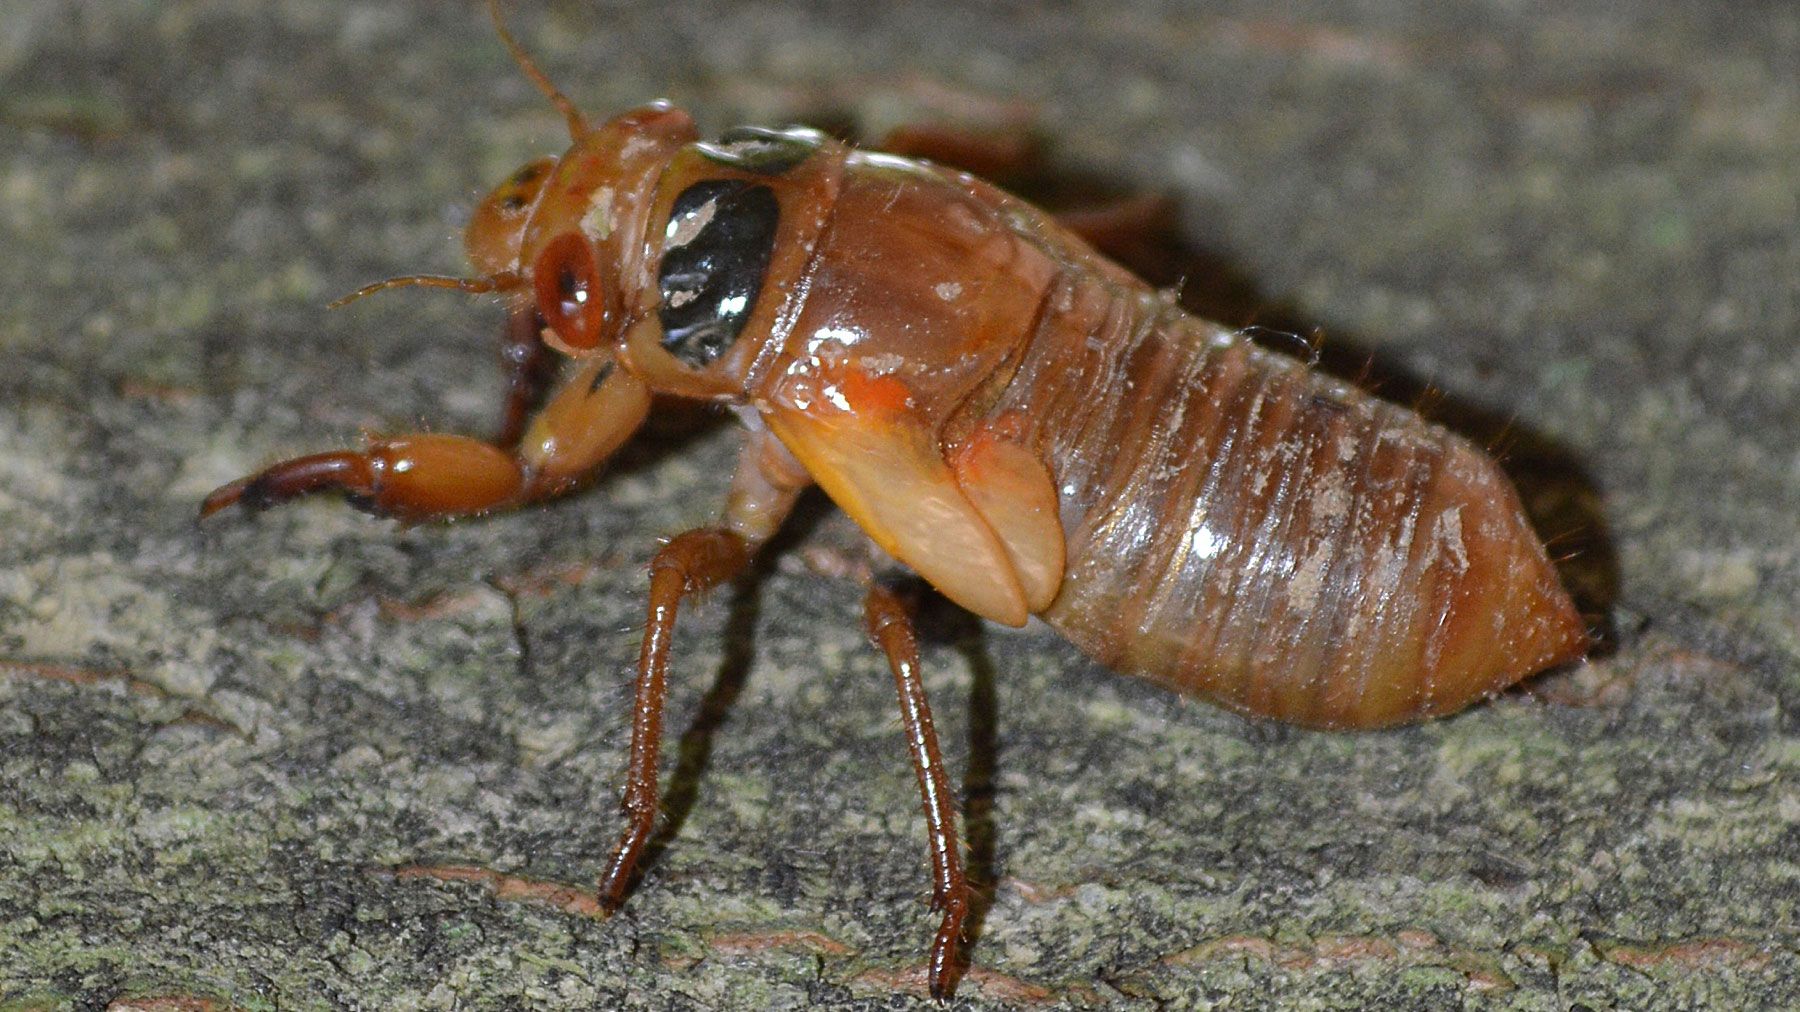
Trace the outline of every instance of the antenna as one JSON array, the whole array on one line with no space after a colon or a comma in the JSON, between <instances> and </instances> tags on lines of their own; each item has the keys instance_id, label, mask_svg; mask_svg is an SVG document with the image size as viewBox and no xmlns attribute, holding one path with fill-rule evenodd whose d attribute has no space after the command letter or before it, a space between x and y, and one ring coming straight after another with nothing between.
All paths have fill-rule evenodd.
<instances>
[{"instance_id":1,"label":"antenna","mask_svg":"<svg viewBox=\"0 0 1800 1012\"><path fill-rule=\"evenodd\" d=\"M558 109L566 119L572 139L578 139L589 130L587 120L574 103L556 87L536 64L506 27L498 0L486 0L487 7L500 38L515 61L528 78Z\"/></svg>"},{"instance_id":2,"label":"antenna","mask_svg":"<svg viewBox=\"0 0 1800 1012\"><path fill-rule=\"evenodd\" d=\"M478 294L505 290L521 283L519 275L510 270L493 275L475 278L464 278L435 275L416 275L397 277L369 284L328 304L328 309L335 309L377 292L393 288L415 286L452 289Z\"/></svg>"}]
</instances>

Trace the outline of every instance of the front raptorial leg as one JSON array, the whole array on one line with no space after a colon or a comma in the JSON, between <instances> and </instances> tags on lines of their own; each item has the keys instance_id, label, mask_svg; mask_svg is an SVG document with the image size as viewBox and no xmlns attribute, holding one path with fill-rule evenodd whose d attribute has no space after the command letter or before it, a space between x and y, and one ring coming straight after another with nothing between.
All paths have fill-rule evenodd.
<instances>
[{"instance_id":1,"label":"front raptorial leg","mask_svg":"<svg viewBox=\"0 0 1800 1012\"><path fill-rule=\"evenodd\" d=\"M886 655L895 679L904 731L924 806L933 879L932 909L944 913L933 943L929 963L929 982L932 998L942 1001L952 992L961 968L958 961L965 917L969 908L969 894L957 837L953 795L949 787L926 695L920 677L918 651L911 618L902 602L888 589L874 584L865 601L865 621L869 637Z\"/></svg>"},{"instance_id":2,"label":"front raptorial leg","mask_svg":"<svg viewBox=\"0 0 1800 1012\"><path fill-rule=\"evenodd\" d=\"M370 440L366 451L340 450L285 460L257 474L235 480L213 491L203 502L199 513L203 519L234 504L256 512L308 494L340 490L360 509L408 520L442 516L477 514L512 504L522 497L526 484L525 472L513 455L472 437L417 433L393 438Z\"/></svg>"},{"instance_id":3,"label":"front raptorial leg","mask_svg":"<svg viewBox=\"0 0 1800 1012\"><path fill-rule=\"evenodd\" d=\"M627 777L622 806L629 822L598 885L600 902L611 911L622 904L654 825L659 803L657 767L669 655L678 606L682 598L711 588L735 576L749 561L751 551L743 536L722 528L699 528L682 533L658 551L652 562L648 614L638 666Z\"/></svg>"},{"instance_id":4,"label":"front raptorial leg","mask_svg":"<svg viewBox=\"0 0 1800 1012\"><path fill-rule=\"evenodd\" d=\"M598 469L641 424L651 405L647 386L607 360L595 360L573 373L512 444L506 447L459 435L420 433L370 440L363 451L341 450L290 459L215 489L202 503L202 519L234 504L255 512L314 492L345 492L356 505L371 512L410 521L482 514L559 494ZM536 395L513 384L503 428L516 429L511 413L524 410L524 397Z\"/></svg>"}]
</instances>

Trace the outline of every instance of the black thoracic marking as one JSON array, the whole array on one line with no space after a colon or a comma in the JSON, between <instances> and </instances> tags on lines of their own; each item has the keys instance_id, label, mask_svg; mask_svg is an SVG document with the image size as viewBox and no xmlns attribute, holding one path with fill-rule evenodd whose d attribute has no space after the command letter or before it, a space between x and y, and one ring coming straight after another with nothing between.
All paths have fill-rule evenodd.
<instances>
[{"instance_id":1,"label":"black thoracic marking","mask_svg":"<svg viewBox=\"0 0 1800 1012\"><path fill-rule=\"evenodd\" d=\"M824 140L824 135L808 128L796 127L780 130L746 126L733 128L720 135L717 141L697 145L710 159L732 167L763 175L780 175L802 162L816 151Z\"/></svg>"},{"instance_id":2,"label":"black thoracic marking","mask_svg":"<svg viewBox=\"0 0 1800 1012\"><path fill-rule=\"evenodd\" d=\"M601 387L610 376L614 367L614 362L609 360L601 365L590 383L588 391L590 396L598 392Z\"/></svg>"},{"instance_id":3,"label":"black thoracic marking","mask_svg":"<svg viewBox=\"0 0 1800 1012\"><path fill-rule=\"evenodd\" d=\"M779 202L769 187L738 179L700 181L689 186L676 197L665 233L665 249L658 275L661 299L658 311L664 333L663 344L677 358L694 369L708 365L728 348L752 313L771 258L779 220Z\"/></svg>"}]
</instances>

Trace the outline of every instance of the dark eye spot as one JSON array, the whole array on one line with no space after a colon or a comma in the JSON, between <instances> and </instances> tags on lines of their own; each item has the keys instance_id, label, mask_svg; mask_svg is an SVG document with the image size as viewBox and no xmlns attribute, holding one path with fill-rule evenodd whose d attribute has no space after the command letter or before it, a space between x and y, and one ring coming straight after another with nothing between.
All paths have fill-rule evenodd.
<instances>
[{"instance_id":1,"label":"dark eye spot","mask_svg":"<svg viewBox=\"0 0 1800 1012\"><path fill-rule=\"evenodd\" d=\"M824 136L817 131L800 127L777 130L758 127L736 127L721 134L717 141L698 145L699 149L714 161L739 169L763 175L779 175L798 165L815 152L823 142Z\"/></svg>"},{"instance_id":2,"label":"dark eye spot","mask_svg":"<svg viewBox=\"0 0 1800 1012\"><path fill-rule=\"evenodd\" d=\"M511 193L505 197L499 202L499 206L503 211L510 212L515 212L525 207L526 201L524 197L517 193Z\"/></svg>"},{"instance_id":3,"label":"dark eye spot","mask_svg":"<svg viewBox=\"0 0 1800 1012\"><path fill-rule=\"evenodd\" d=\"M753 312L771 258L779 220L779 202L769 187L738 180L708 180L694 183L676 197L665 232L665 248L658 276L661 300L658 312L664 333L663 344L677 358L692 368L702 368L717 358L732 344Z\"/></svg>"},{"instance_id":4,"label":"dark eye spot","mask_svg":"<svg viewBox=\"0 0 1800 1012\"><path fill-rule=\"evenodd\" d=\"M573 315L579 311L580 304L587 300L586 285L571 266L565 264L557 274L557 288L560 298L560 306L565 315Z\"/></svg>"}]
</instances>

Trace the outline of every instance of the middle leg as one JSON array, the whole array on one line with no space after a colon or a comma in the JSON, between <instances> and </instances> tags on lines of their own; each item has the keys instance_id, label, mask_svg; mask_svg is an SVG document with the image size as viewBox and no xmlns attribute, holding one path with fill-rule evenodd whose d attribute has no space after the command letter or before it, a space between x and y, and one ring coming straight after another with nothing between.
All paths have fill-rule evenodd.
<instances>
[{"instance_id":1,"label":"middle leg","mask_svg":"<svg viewBox=\"0 0 1800 1012\"><path fill-rule=\"evenodd\" d=\"M633 879L641 855L652 834L659 805L658 761L670 649L679 604L684 597L705 591L736 576L750 561L749 545L741 535L724 528L696 528L678 536L660 549L652 561L648 614L639 659L626 786L621 803L628 822L600 881L599 899L609 911L620 907Z\"/></svg>"},{"instance_id":2,"label":"middle leg","mask_svg":"<svg viewBox=\"0 0 1800 1012\"><path fill-rule=\"evenodd\" d=\"M622 803L628 821L599 884L599 901L610 910L616 910L625 899L654 828L660 805L658 762L669 656L677 612L682 599L728 582L747 567L757 548L775 533L810 480L800 466L765 429L752 430L741 453L721 526L692 529L671 540L653 557L648 610L638 666L626 787Z\"/></svg>"}]
</instances>

